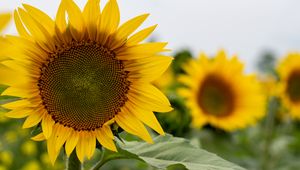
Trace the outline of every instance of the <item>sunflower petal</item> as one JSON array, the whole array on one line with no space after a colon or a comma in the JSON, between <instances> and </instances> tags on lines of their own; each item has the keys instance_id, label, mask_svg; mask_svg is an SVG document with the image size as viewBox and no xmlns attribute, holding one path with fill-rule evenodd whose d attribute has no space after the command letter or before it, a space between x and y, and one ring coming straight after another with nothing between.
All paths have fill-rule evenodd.
<instances>
[{"instance_id":1,"label":"sunflower petal","mask_svg":"<svg viewBox=\"0 0 300 170\"><path fill-rule=\"evenodd\" d=\"M76 152L77 156L81 163L82 162L84 161L85 153L85 147L86 147L84 142L85 138L85 132L80 132L79 137L80 135L76 148Z\"/></svg>"},{"instance_id":2,"label":"sunflower petal","mask_svg":"<svg viewBox=\"0 0 300 170\"><path fill-rule=\"evenodd\" d=\"M60 150L63 145L69 137L71 133L71 130L68 128L61 125L58 125L57 127L57 131L60 132L56 134L55 148L56 150Z\"/></svg>"},{"instance_id":3,"label":"sunflower petal","mask_svg":"<svg viewBox=\"0 0 300 170\"><path fill-rule=\"evenodd\" d=\"M110 45L110 49L113 50L121 46L130 34L131 34L146 20L149 15L150 14L145 14L138 16L128 21L118 28L118 29L113 37L112 44Z\"/></svg>"},{"instance_id":4,"label":"sunflower petal","mask_svg":"<svg viewBox=\"0 0 300 170\"><path fill-rule=\"evenodd\" d=\"M127 101L126 106L130 112L134 114L137 118L148 126L155 130L158 133L162 135L166 135L165 134L160 124L156 118L153 112L151 111L147 111Z\"/></svg>"},{"instance_id":5,"label":"sunflower petal","mask_svg":"<svg viewBox=\"0 0 300 170\"><path fill-rule=\"evenodd\" d=\"M108 36L112 33L115 32L119 24L120 20L120 14L118 5L116 0L109 0L109 1L104 8L101 16L99 28L99 34L98 41L102 44L104 44L107 40Z\"/></svg>"},{"instance_id":6,"label":"sunflower petal","mask_svg":"<svg viewBox=\"0 0 300 170\"><path fill-rule=\"evenodd\" d=\"M163 105L156 100L150 98L142 95L130 92L129 92L127 96L128 96L129 101L130 101L136 105L141 105L145 106L145 109L158 112L168 112L173 110L173 108L172 107L167 105Z\"/></svg>"},{"instance_id":7,"label":"sunflower petal","mask_svg":"<svg viewBox=\"0 0 300 170\"><path fill-rule=\"evenodd\" d=\"M167 43L157 42L153 43L146 43L133 46L124 48L119 48L121 49L116 51L117 57L118 59L123 60L130 60L137 59L154 56L156 54L164 51L164 47L168 44Z\"/></svg>"},{"instance_id":8,"label":"sunflower petal","mask_svg":"<svg viewBox=\"0 0 300 170\"><path fill-rule=\"evenodd\" d=\"M130 111L125 108L121 108L124 110L122 112L117 114L115 117L115 119L118 125L127 132L131 133L131 134L139 136L141 138L149 143L153 143L153 141L147 130L143 124L134 116L130 112Z\"/></svg>"},{"instance_id":9,"label":"sunflower petal","mask_svg":"<svg viewBox=\"0 0 300 170\"><path fill-rule=\"evenodd\" d=\"M76 146L78 142L79 138L79 133L73 130L72 131L69 137L66 142L65 149L67 155L70 156L70 155Z\"/></svg>"},{"instance_id":10,"label":"sunflower petal","mask_svg":"<svg viewBox=\"0 0 300 170\"><path fill-rule=\"evenodd\" d=\"M63 3L63 0L60 4L57 12L55 22L57 28L58 26L59 31L62 33L66 31L67 29L66 17L65 10L66 6L65 8L65 3Z\"/></svg>"},{"instance_id":11,"label":"sunflower petal","mask_svg":"<svg viewBox=\"0 0 300 170\"><path fill-rule=\"evenodd\" d=\"M51 52L55 50L55 45L53 40L51 36L47 30L37 21L33 18L24 10L19 8L19 11L18 9L21 18L24 24L28 30L41 47L45 50L49 52Z\"/></svg>"},{"instance_id":12,"label":"sunflower petal","mask_svg":"<svg viewBox=\"0 0 300 170\"><path fill-rule=\"evenodd\" d=\"M84 21L80 8L75 4L73 0L64 0L65 4L65 7L67 11L69 17L70 27L70 31L74 39L78 41L81 41L84 35L85 26Z\"/></svg>"},{"instance_id":13,"label":"sunflower petal","mask_svg":"<svg viewBox=\"0 0 300 170\"><path fill-rule=\"evenodd\" d=\"M94 153L96 146L96 139L95 135L91 132L87 132L89 133L86 133L86 137L85 141L86 145L85 145L87 149L86 150L86 154L88 159L91 159Z\"/></svg>"},{"instance_id":14,"label":"sunflower petal","mask_svg":"<svg viewBox=\"0 0 300 170\"><path fill-rule=\"evenodd\" d=\"M102 130L106 135L107 136L112 139L114 139L114 136L109 126L105 125L103 125L102 128Z\"/></svg>"},{"instance_id":15,"label":"sunflower petal","mask_svg":"<svg viewBox=\"0 0 300 170\"><path fill-rule=\"evenodd\" d=\"M172 62L173 58L172 57L162 56L152 56L154 57L149 57L136 60L132 60L125 62L126 67L125 68L129 73L129 79L131 79L135 81L140 80L146 82L151 82L157 79L158 78L165 72Z\"/></svg>"},{"instance_id":16,"label":"sunflower petal","mask_svg":"<svg viewBox=\"0 0 300 170\"><path fill-rule=\"evenodd\" d=\"M28 100L24 99L22 100L20 100L12 102L2 105L4 108L11 109L11 110L23 108L30 106L31 104Z\"/></svg>"},{"instance_id":17,"label":"sunflower petal","mask_svg":"<svg viewBox=\"0 0 300 170\"><path fill-rule=\"evenodd\" d=\"M46 14L40 10L34 7L27 4L23 4L23 6L33 18L41 23L44 27L50 34L51 35L53 36L55 32L54 27L55 29L55 24L53 20Z\"/></svg>"},{"instance_id":18,"label":"sunflower petal","mask_svg":"<svg viewBox=\"0 0 300 170\"><path fill-rule=\"evenodd\" d=\"M26 119L22 127L23 128L29 128L34 126L38 124L42 119L45 114L45 111L42 111L42 109L37 109L37 110L31 113Z\"/></svg>"},{"instance_id":19,"label":"sunflower petal","mask_svg":"<svg viewBox=\"0 0 300 170\"><path fill-rule=\"evenodd\" d=\"M31 114L34 110L29 108L22 108L18 109L15 109L10 111L6 113L5 114L6 117L13 118L22 118L26 117Z\"/></svg>"},{"instance_id":20,"label":"sunflower petal","mask_svg":"<svg viewBox=\"0 0 300 170\"><path fill-rule=\"evenodd\" d=\"M133 91L137 93L138 95L143 96L150 99L152 101L156 101L156 103L160 103L163 106L167 106L171 107L171 105L168 99L162 92L152 85L150 84L141 84L135 83L137 84L132 84L131 89Z\"/></svg>"},{"instance_id":21,"label":"sunflower petal","mask_svg":"<svg viewBox=\"0 0 300 170\"><path fill-rule=\"evenodd\" d=\"M43 133L41 133L33 137L31 137L32 140L37 141L42 141L46 140L46 139Z\"/></svg>"},{"instance_id":22,"label":"sunflower petal","mask_svg":"<svg viewBox=\"0 0 300 170\"><path fill-rule=\"evenodd\" d=\"M145 39L154 31L157 26L158 25L154 25L154 26L149 27L140 31L136 33L127 40L126 45L127 46L132 46L136 45Z\"/></svg>"},{"instance_id":23,"label":"sunflower petal","mask_svg":"<svg viewBox=\"0 0 300 170\"><path fill-rule=\"evenodd\" d=\"M42 123L42 128L45 138L47 139L51 136L52 132L53 126L55 123L51 116L51 115L46 114L43 118Z\"/></svg>"},{"instance_id":24,"label":"sunflower petal","mask_svg":"<svg viewBox=\"0 0 300 170\"><path fill-rule=\"evenodd\" d=\"M109 138L104 131L105 130L100 129L98 130L96 130L95 133L97 139L102 146L108 149L116 152L117 150L115 145L112 139Z\"/></svg>"},{"instance_id":25,"label":"sunflower petal","mask_svg":"<svg viewBox=\"0 0 300 170\"><path fill-rule=\"evenodd\" d=\"M55 147L56 136L56 132L54 132L54 133L47 141L47 148L50 160L53 166L57 158L60 151L61 150L56 150Z\"/></svg>"},{"instance_id":26,"label":"sunflower petal","mask_svg":"<svg viewBox=\"0 0 300 170\"><path fill-rule=\"evenodd\" d=\"M11 14L7 13L5 14L1 14L0 17L0 32L4 29L9 22L11 18Z\"/></svg>"},{"instance_id":27,"label":"sunflower petal","mask_svg":"<svg viewBox=\"0 0 300 170\"><path fill-rule=\"evenodd\" d=\"M83 11L83 15L86 25L87 25L87 29L89 36L91 40L96 40L97 32L97 22L100 17L101 17L100 8L100 0L89 0L86 5Z\"/></svg>"}]
</instances>

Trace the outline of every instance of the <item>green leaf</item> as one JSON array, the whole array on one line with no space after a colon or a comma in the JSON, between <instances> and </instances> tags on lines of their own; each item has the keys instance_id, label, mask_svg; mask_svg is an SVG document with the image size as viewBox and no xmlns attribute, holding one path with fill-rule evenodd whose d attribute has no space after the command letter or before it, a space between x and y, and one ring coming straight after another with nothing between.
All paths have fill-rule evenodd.
<instances>
[{"instance_id":1,"label":"green leaf","mask_svg":"<svg viewBox=\"0 0 300 170\"><path fill-rule=\"evenodd\" d=\"M174 137L170 135L160 136L154 138L154 144L148 144L144 142L133 141L129 142L124 140L124 143L119 142L119 153L126 153L123 158L127 157L133 159L131 158L135 159L135 157L131 155L133 154L137 155L138 159L142 160L152 166L161 169L166 169L172 165L180 164L186 167L187 169L192 170L242 170L244 169L234 164L223 159L212 153L210 153L192 144L187 140L183 138Z\"/></svg>"}]
</instances>

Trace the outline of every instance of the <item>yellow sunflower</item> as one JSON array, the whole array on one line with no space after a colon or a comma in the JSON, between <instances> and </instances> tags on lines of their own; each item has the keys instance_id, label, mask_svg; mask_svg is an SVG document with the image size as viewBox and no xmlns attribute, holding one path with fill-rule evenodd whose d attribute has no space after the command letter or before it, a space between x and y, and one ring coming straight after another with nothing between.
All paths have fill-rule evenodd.
<instances>
[{"instance_id":1,"label":"yellow sunflower","mask_svg":"<svg viewBox=\"0 0 300 170\"><path fill-rule=\"evenodd\" d=\"M54 163L63 145L68 156L75 149L79 159L82 163L86 157L90 159L94 152L96 145L96 140L105 148L116 151L113 134L110 125L114 122L127 132L138 136L151 144L152 140L144 125L145 124L163 136L163 131L153 112L168 112L172 109L167 98L157 89L151 83L164 72L172 61L171 57L158 54L165 50L166 43L157 42L149 43L140 43L155 29L156 25L134 32L148 16L148 14L138 16L126 22L119 27L120 14L116 0L110 0L101 12L99 0L89 0L82 11L72 0L62 0L54 21L47 15L38 9L29 5L23 5L24 9L20 8L14 13L15 23L20 36L6 36L13 45L10 50L11 60L2 62L0 79L0 83L10 86L2 95L18 96L22 99L2 106L12 110L5 115L14 118L22 118L27 117L22 128L29 128L39 124L42 128L42 133L32 138L36 140L47 140L47 146L50 159Z\"/></svg>"},{"instance_id":2,"label":"yellow sunflower","mask_svg":"<svg viewBox=\"0 0 300 170\"><path fill-rule=\"evenodd\" d=\"M284 105L290 109L290 113L293 118L300 119L300 53L290 53L282 60L277 69L279 74L280 79L279 86L279 94L281 98Z\"/></svg>"},{"instance_id":3,"label":"yellow sunflower","mask_svg":"<svg viewBox=\"0 0 300 170\"><path fill-rule=\"evenodd\" d=\"M254 123L265 114L265 99L261 92L261 88L258 82L253 75L245 75L243 72L243 64L235 57L228 59L224 51L220 51L215 58L209 59L205 54L201 54L198 59L193 59L182 68L185 70L186 74L180 76L179 80L185 87L180 88L178 91L180 95L187 99L186 104L190 110L193 118L192 125L195 127L200 127L206 124L208 124L227 131L231 131L242 128Z\"/></svg>"}]
</instances>

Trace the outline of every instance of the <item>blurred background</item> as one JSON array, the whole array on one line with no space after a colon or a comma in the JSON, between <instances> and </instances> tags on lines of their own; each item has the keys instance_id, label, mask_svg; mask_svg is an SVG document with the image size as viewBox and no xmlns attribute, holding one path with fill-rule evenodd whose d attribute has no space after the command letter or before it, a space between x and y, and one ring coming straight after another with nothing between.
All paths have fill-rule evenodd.
<instances>
[{"instance_id":1,"label":"blurred background","mask_svg":"<svg viewBox=\"0 0 300 170\"><path fill-rule=\"evenodd\" d=\"M195 141L203 148L248 169L267 170L279 169L286 170L300 169L300 125L299 121L281 117L282 113L288 112L288 108L282 104L280 98L272 92L267 92L280 81L275 69L278 59L284 57L288 52L299 51L300 47L300 9L299 11L300 1L294 0L229 0L223 1L211 0L118 0L121 13L121 21L125 21L142 13L148 13L152 14L142 27L158 24L157 29L148 41L165 41L169 42L168 48L173 49L169 54L176 58L165 80L165 84L157 84L169 98L175 110L167 114L157 114L158 118L166 132ZM177 95L176 90L179 85L175 78L184 71L180 67L190 59L197 56L200 52L204 52L211 56L217 53L218 49L224 49L230 55L237 54L240 60L246 65L245 72L257 72L261 78L268 99L266 117L253 126L230 133L211 126L206 126L201 129L193 129L190 125L191 117L185 105L185 101ZM63 169L65 156L61 155L55 167L50 165L45 148L45 143L39 143L28 140L32 131L21 129L22 121L8 119L0 115L0 170L20 170ZM0 12L9 12L25 3L35 6L53 17L55 16L60 0L49 1L43 0L0 0ZM109 163L103 169L129 170L136 169L154 169L138 161L121 160ZM17 34L12 21L10 25L3 33L7 34ZM7 96L1 96L0 104L5 103L14 99ZM100 156L98 151L93 159L84 166L88 167ZM82 8L87 0L74 0ZM108 1L104 0L100 4L104 4Z\"/></svg>"}]
</instances>

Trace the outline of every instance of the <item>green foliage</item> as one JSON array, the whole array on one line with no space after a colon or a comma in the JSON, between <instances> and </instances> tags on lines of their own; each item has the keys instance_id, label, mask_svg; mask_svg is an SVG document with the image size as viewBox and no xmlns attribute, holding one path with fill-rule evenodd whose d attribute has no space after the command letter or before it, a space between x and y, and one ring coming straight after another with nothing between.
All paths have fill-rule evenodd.
<instances>
[{"instance_id":1,"label":"green foliage","mask_svg":"<svg viewBox=\"0 0 300 170\"><path fill-rule=\"evenodd\" d=\"M160 169L165 169L169 167L174 169L174 167L181 167L185 166L188 170L204 170L217 169L224 170L228 169L235 170L240 170L244 169L240 167L223 159L212 153L210 153L190 143L190 141L183 138L174 137L170 135L164 136L158 136L154 138L154 144L148 144L144 142L134 141L119 143L119 153L115 153L115 156L118 157L128 158L141 160L154 167Z\"/></svg>"}]
</instances>

